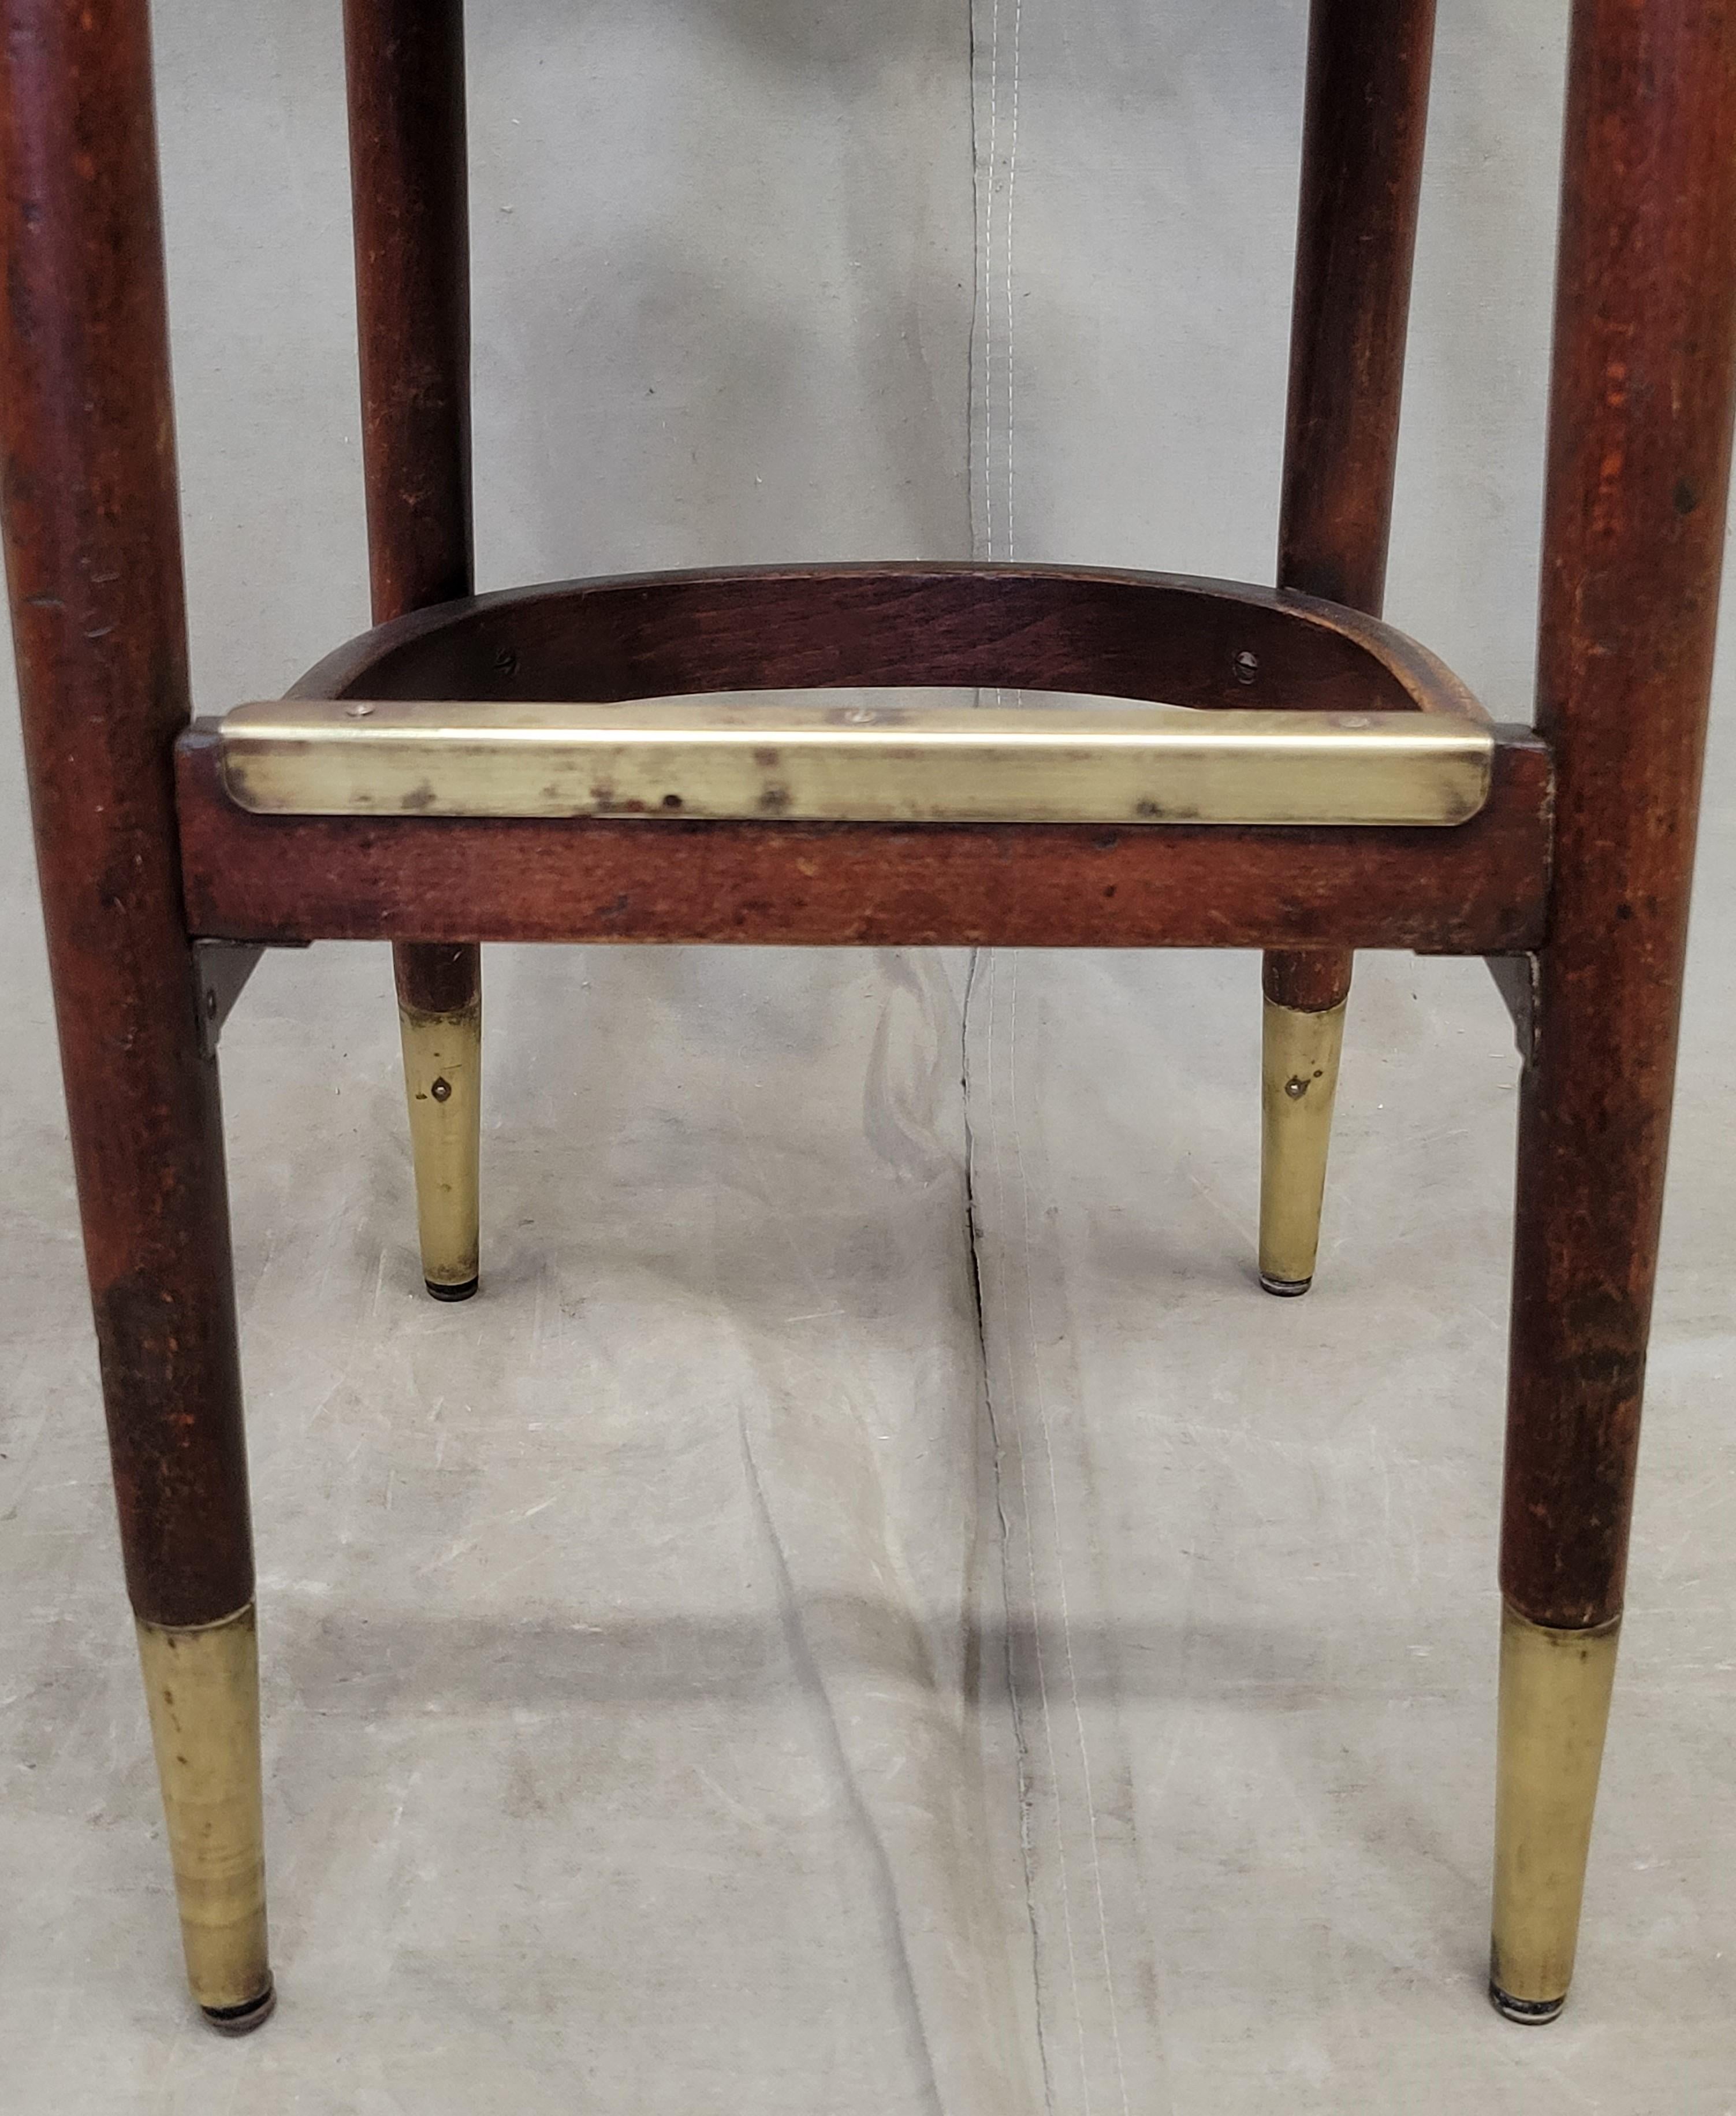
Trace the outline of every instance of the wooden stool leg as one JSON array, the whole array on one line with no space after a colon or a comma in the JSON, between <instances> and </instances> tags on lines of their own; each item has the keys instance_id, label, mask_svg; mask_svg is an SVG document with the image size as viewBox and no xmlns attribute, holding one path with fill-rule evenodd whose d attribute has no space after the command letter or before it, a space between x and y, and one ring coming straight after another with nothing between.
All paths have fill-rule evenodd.
<instances>
[{"instance_id":1,"label":"wooden stool leg","mask_svg":"<svg viewBox=\"0 0 1736 2116\"><path fill-rule=\"evenodd\" d=\"M1262 1078L1262 1152L1258 1267L1261 1286L1274 1295L1296 1296L1307 1292L1314 1276L1352 958L1334 950L1309 954L1270 954L1265 960Z\"/></svg>"},{"instance_id":2,"label":"wooden stool leg","mask_svg":"<svg viewBox=\"0 0 1736 2116\"><path fill-rule=\"evenodd\" d=\"M345 19L368 522L374 622L470 594L473 587L467 187L462 0L346 0ZM435 1298L462 1300L477 1289L480 1037L480 950L409 945L394 949L425 1280Z\"/></svg>"},{"instance_id":3,"label":"wooden stool leg","mask_svg":"<svg viewBox=\"0 0 1736 2116\"><path fill-rule=\"evenodd\" d=\"M138 1621L192 1991L214 2024L232 2033L258 2024L273 2003L266 1948L252 1557L216 1062L200 1049L194 967L182 919L170 752L188 714L188 683L146 0L0 0L0 133L7 301L0 309L6 464L4 528L26 757L71 1131L129 1592Z\"/></svg>"},{"instance_id":4,"label":"wooden stool leg","mask_svg":"<svg viewBox=\"0 0 1736 2116\"><path fill-rule=\"evenodd\" d=\"M1522 1093L1502 1576L1505 1598L1491 1986L1499 2010L1522 2022L1554 2018L1568 1989L1622 1598L1673 1085L1688 895L1728 497L1736 306L1736 15L1670 0L1576 0L1570 62L1543 579L1537 722L1558 759L1558 823L1552 928L1540 959L1536 1051Z\"/></svg>"},{"instance_id":5,"label":"wooden stool leg","mask_svg":"<svg viewBox=\"0 0 1736 2116\"><path fill-rule=\"evenodd\" d=\"M1435 0L1314 0L1311 14L1279 545L1279 583L1379 615L1382 605L1396 461L1405 344L1433 44ZM1286 1295L1306 1292L1313 1274L1343 1015L1353 965L1348 951L1323 950L1310 954L1273 954L1266 957L1260 1276L1267 1291Z\"/></svg>"}]
</instances>

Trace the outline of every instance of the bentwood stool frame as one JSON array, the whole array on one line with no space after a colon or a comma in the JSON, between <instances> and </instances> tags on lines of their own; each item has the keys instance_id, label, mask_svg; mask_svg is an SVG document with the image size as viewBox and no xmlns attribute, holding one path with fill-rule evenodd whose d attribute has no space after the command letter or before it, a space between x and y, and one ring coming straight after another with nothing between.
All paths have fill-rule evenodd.
<instances>
[{"instance_id":1,"label":"bentwood stool frame","mask_svg":"<svg viewBox=\"0 0 1736 2116\"><path fill-rule=\"evenodd\" d=\"M1568 1990L1616 1646L1672 1086L1689 880L1725 525L1736 340L1736 7L1729 0L1574 0L1535 729L1492 727L1440 663L1379 623L1432 30L1432 0L1314 0L1278 591L1107 572L939 564L686 574L471 596L462 0L348 0L347 14L374 629L325 660L285 702L191 724L149 46L148 0L3 0L4 531L39 867L119 1510L194 1994L213 2023L238 2032L269 2012L250 1537L214 1042L259 945L389 938L397 953L427 1279L449 1298L475 1289L480 943L492 940L1240 947L1268 951L1262 1276L1277 1291L1310 1278L1350 949L1375 946L1499 959L1525 1050L1510 1371L1492 1987L1511 2018L1553 2018ZM935 704L929 688L1023 690L1017 710Z\"/></svg>"}]
</instances>

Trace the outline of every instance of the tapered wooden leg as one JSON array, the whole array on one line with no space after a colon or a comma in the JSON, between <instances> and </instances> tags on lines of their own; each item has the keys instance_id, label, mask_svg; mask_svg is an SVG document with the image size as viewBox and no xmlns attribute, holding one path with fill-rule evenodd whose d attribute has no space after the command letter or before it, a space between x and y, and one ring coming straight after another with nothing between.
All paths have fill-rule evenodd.
<instances>
[{"instance_id":1,"label":"tapered wooden leg","mask_svg":"<svg viewBox=\"0 0 1736 2116\"><path fill-rule=\"evenodd\" d=\"M1279 542L1279 583L1378 615L1382 606L1395 472L1408 316L1432 54L1435 0L1312 0ZM1268 1292L1293 1295L1306 1291L1313 1276L1339 1053L1353 958L1340 950L1266 957L1260 1278ZM1249 702L1257 702L1258 672L1252 672Z\"/></svg>"},{"instance_id":2,"label":"tapered wooden leg","mask_svg":"<svg viewBox=\"0 0 1736 2116\"><path fill-rule=\"evenodd\" d=\"M1307 1292L1314 1276L1352 958L1331 950L1320 955L1270 955L1265 964L1262 1074L1262 1144L1258 1272L1268 1293L1292 1298Z\"/></svg>"},{"instance_id":3,"label":"tapered wooden leg","mask_svg":"<svg viewBox=\"0 0 1736 2116\"><path fill-rule=\"evenodd\" d=\"M146 0L0 0L0 153L7 301L0 306L7 563L39 870L127 1584L139 1626L192 1987L214 2024L232 2031L258 2024L271 2007L264 1907L253 1569L217 1068L197 1036L197 985L182 914L172 780L172 745L188 716L187 672Z\"/></svg>"},{"instance_id":4,"label":"tapered wooden leg","mask_svg":"<svg viewBox=\"0 0 1736 2116\"><path fill-rule=\"evenodd\" d=\"M437 1300L457 1302L474 1295L478 1286L481 1010L479 950L471 947L425 946L396 953L397 982L423 1270L428 1292Z\"/></svg>"},{"instance_id":5,"label":"tapered wooden leg","mask_svg":"<svg viewBox=\"0 0 1736 2116\"><path fill-rule=\"evenodd\" d=\"M1554 2018L1568 1989L1622 1601L1672 1097L1690 881L1729 486L1736 310L1736 12L1692 0L1576 0L1571 46L1545 535L1537 722L1557 761L1557 829L1551 929L1537 965L1535 1051L1522 1088L1501 1579L1507 1608L1502 1669L1492 1983L1499 2010L1523 2022Z\"/></svg>"},{"instance_id":6,"label":"tapered wooden leg","mask_svg":"<svg viewBox=\"0 0 1736 2116\"><path fill-rule=\"evenodd\" d=\"M473 586L466 140L462 0L345 0L345 21L365 477L374 619L378 623L471 593ZM407 945L394 949L425 1278L435 1298L460 1300L476 1290L480 950Z\"/></svg>"}]
</instances>

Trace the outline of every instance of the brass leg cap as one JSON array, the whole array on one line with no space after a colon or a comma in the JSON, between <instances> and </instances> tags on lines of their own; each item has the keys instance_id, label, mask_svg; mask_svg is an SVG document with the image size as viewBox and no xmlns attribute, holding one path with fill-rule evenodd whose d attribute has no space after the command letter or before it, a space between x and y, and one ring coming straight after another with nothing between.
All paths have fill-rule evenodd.
<instances>
[{"instance_id":1,"label":"brass leg cap","mask_svg":"<svg viewBox=\"0 0 1736 2116\"><path fill-rule=\"evenodd\" d=\"M1259 1281L1262 1289L1269 1294L1281 1298L1296 1298L1306 1294L1311 1287L1311 1276L1296 1280L1282 1279L1261 1273Z\"/></svg>"},{"instance_id":2,"label":"brass leg cap","mask_svg":"<svg viewBox=\"0 0 1736 2116\"><path fill-rule=\"evenodd\" d=\"M462 1284L444 1284L430 1280L424 1280L426 1290L430 1297L439 1301L452 1303L466 1301L475 1295L479 1290L480 1277L474 1277Z\"/></svg>"},{"instance_id":3,"label":"brass leg cap","mask_svg":"<svg viewBox=\"0 0 1736 2116\"><path fill-rule=\"evenodd\" d=\"M1505 2019L1524 2025L1543 2025L1555 2021L1560 2014L1565 2004L1565 1996L1551 2000L1533 2001L1515 1998L1504 1991L1491 1980L1489 1987L1490 1999L1496 2011Z\"/></svg>"},{"instance_id":4,"label":"brass leg cap","mask_svg":"<svg viewBox=\"0 0 1736 2116\"><path fill-rule=\"evenodd\" d=\"M265 1990L257 1998L241 2005L220 2008L202 2007L200 2010L205 2021L216 2033L232 2038L250 2034L264 2023L274 2012L276 2003L275 1982L268 1981Z\"/></svg>"},{"instance_id":5,"label":"brass leg cap","mask_svg":"<svg viewBox=\"0 0 1736 2116\"><path fill-rule=\"evenodd\" d=\"M1307 1290L1316 1270L1334 1105L1346 1012L1344 1003L1322 1013L1296 1010L1268 1000L1263 1008L1261 1153L1257 1267L1264 1290L1279 1297L1294 1298Z\"/></svg>"}]
</instances>

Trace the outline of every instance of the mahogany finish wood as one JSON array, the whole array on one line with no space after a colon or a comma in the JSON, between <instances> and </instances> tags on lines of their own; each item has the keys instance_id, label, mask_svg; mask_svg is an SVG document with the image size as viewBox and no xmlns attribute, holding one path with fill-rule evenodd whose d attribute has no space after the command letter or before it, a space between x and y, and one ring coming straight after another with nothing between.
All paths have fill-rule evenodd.
<instances>
[{"instance_id":1,"label":"mahogany finish wood","mask_svg":"<svg viewBox=\"0 0 1736 2116\"><path fill-rule=\"evenodd\" d=\"M462 0L345 0L344 18L363 418L363 448L374 618L379 622L470 594L474 583L467 171ZM474 1001L480 991L480 949L423 965L399 954L394 966L400 990L434 981L460 995L452 1010Z\"/></svg>"},{"instance_id":2,"label":"mahogany finish wood","mask_svg":"<svg viewBox=\"0 0 1736 2116\"><path fill-rule=\"evenodd\" d=\"M1279 584L1379 615L1382 607L1395 475L1405 349L1434 39L1435 0L1312 0L1278 563ZM1310 1011L1327 1011L1348 997L1353 963L1342 950L1265 965L1265 996L1276 1003Z\"/></svg>"},{"instance_id":3,"label":"mahogany finish wood","mask_svg":"<svg viewBox=\"0 0 1736 2116\"><path fill-rule=\"evenodd\" d=\"M1347 951L1335 948L1320 948L1302 952L1274 952L1267 954L1263 964L1262 987L1264 997L1273 1004L1305 1012L1327 1012L1342 1004L1348 995L1352 958Z\"/></svg>"},{"instance_id":4,"label":"mahogany finish wood","mask_svg":"<svg viewBox=\"0 0 1736 2116\"><path fill-rule=\"evenodd\" d=\"M1551 780L1546 753L1526 729L1502 729L1490 802L1470 823L1448 829L1290 829L749 823L270 816L242 812L223 789L214 722L185 738L178 752L183 867L190 917L200 934L249 940L358 939L710 941L868 945L1309 946L1348 938L1358 945L1477 954L1529 948L1542 940L1546 913Z\"/></svg>"},{"instance_id":5,"label":"mahogany finish wood","mask_svg":"<svg viewBox=\"0 0 1736 2116\"><path fill-rule=\"evenodd\" d=\"M1383 605L1435 25L1435 0L1315 0L1311 12L1279 560L1280 584L1348 607L1378 614Z\"/></svg>"},{"instance_id":6,"label":"mahogany finish wood","mask_svg":"<svg viewBox=\"0 0 1736 2116\"><path fill-rule=\"evenodd\" d=\"M375 621L470 594L472 584L470 308L462 0L345 0L344 18L363 418L363 452Z\"/></svg>"},{"instance_id":7,"label":"mahogany finish wood","mask_svg":"<svg viewBox=\"0 0 1736 2116\"><path fill-rule=\"evenodd\" d=\"M1578 0L1573 18L1545 522L1538 698L1539 730L1555 749L1559 776L1555 921L1541 960L1536 1052L1522 1100L1502 1576L1507 1596L1533 1622L1561 1627L1595 1626L1620 1609L1671 1102L1691 872L1725 536L1736 338L1736 12L1723 0Z\"/></svg>"},{"instance_id":8,"label":"mahogany finish wood","mask_svg":"<svg viewBox=\"0 0 1736 2116\"><path fill-rule=\"evenodd\" d=\"M404 945L394 952L395 981L397 999L403 1007L422 1015L452 1015L462 1013L475 998L475 961L478 950L470 944L438 944Z\"/></svg>"},{"instance_id":9,"label":"mahogany finish wood","mask_svg":"<svg viewBox=\"0 0 1736 2116\"><path fill-rule=\"evenodd\" d=\"M328 656L291 689L291 697L595 702L733 689L907 683L1089 691L1188 706L1329 711L1434 710L1482 715L1476 699L1435 655L1378 622L1310 598L1231 582L1113 569L920 563L692 571L546 585L478 596L375 628Z\"/></svg>"},{"instance_id":10,"label":"mahogany finish wood","mask_svg":"<svg viewBox=\"0 0 1736 2116\"><path fill-rule=\"evenodd\" d=\"M6 552L29 780L71 1130L129 1591L138 1615L159 1626L195 1625L229 1615L251 1598L253 1576L220 1112L215 1065L200 1052L194 973L181 913L173 804L172 746L188 715L188 681L146 0L5 0L0 9L0 159L8 299L0 309Z\"/></svg>"},{"instance_id":11,"label":"mahogany finish wood","mask_svg":"<svg viewBox=\"0 0 1736 2116\"><path fill-rule=\"evenodd\" d=\"M149 1625L209 1626L250 1602L253 1584L216 1068L201 1051L189 933L245 941L390 938L407 999L450 1011L480 938L1266 947L1277 998L1322 1000L1348 946L1538 955L1536 1047L1522 1092L1502 1580L1517 1618L1559 1631L1605 1625L1620 1607L1669 1115L1690 875L1729 477L1736 307L1736 0L1574 0L1557 310L1536 732L1501 730L1489 805L1458 829L1333 831L255 817L227 801L209 725L191 731L146 0L0 0L3 525L34 826L129 1589ZM380 627L310 671L303 695L610 700L677 691L887 682L1093 690L1187 705L1440 708L1462 695L1440 664L1371 619L1301 596L1085 570L921 566L798 569L594 583L471 599L461 15L457 0L348 0L371 546ZM1372 610L1380 602L1431 12L1420 0L1316 0L1282 559L1284 582Z\"/></svg>"},{"instance_id":12,"label":"mahogany finish wood","mask_svg":"<svg viewBox=\"0 0 1736 2116\"><path fill-rule=\"evenodd\" d=\"M452 936L824 944L1260 946L1280 940L1316 944L1298 971L1306 978L1326 940L1480 953L1499 934L1541 936L1548 887L1548 761L1526 730L1507 730L1489 806L1472 823L1447 830L1153 830L695 825L263 817L245 814L223 793L209 733L189 737L181 761L183 848L189 901L201 933L249 938ZM295 688L303 696L609 700L670 692L879 682L1098 691L1210 708L1259 705L1481 711L1435 657L1377 621L1307 598L1233 584L1109 570L917 564L733 570L567 584L479 597L379 627L329 656Z\"/></svg>"}]
</instances>

